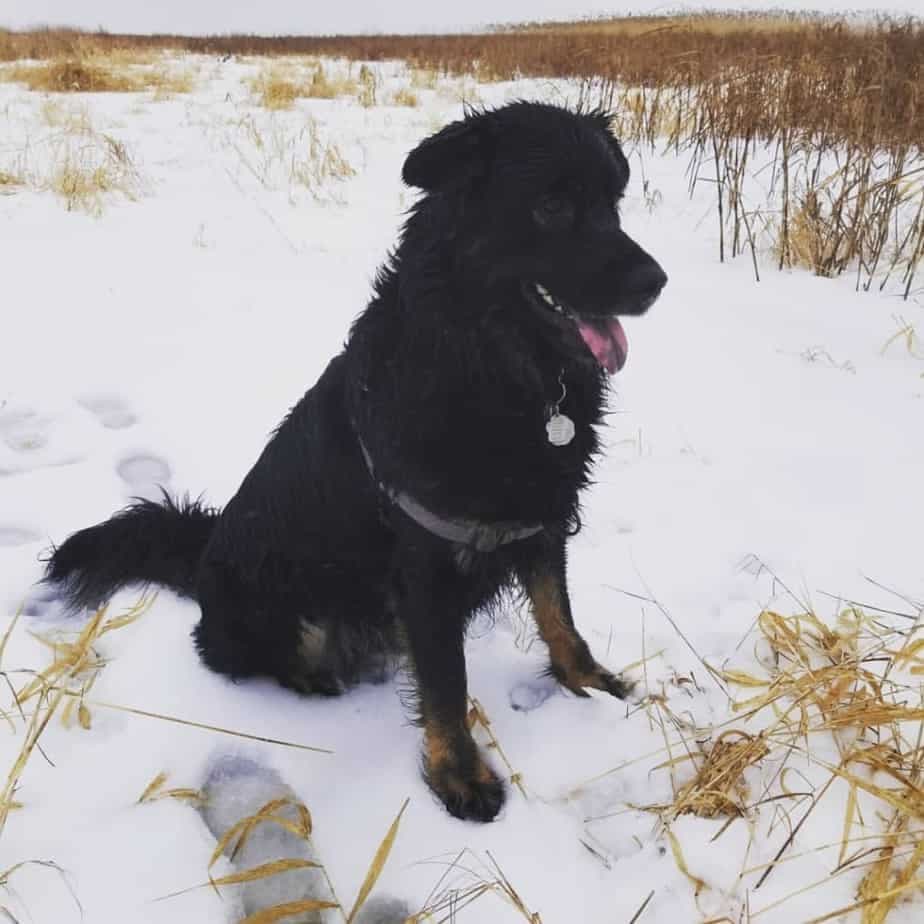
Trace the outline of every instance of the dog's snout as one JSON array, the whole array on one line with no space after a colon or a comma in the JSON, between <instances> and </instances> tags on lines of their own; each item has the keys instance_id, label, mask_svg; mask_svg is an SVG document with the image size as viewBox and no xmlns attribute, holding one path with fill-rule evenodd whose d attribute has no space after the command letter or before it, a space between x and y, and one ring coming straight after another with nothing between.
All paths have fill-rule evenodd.
<instances>
[{"instance_id":1,"label":"dog's snout","mask_svg":"<svg viewBox=\"0 0 924 924\"><path fill-rule=\"evenodd\" d=\"M631 305L631 313L643 313L656 301L667 282L667 276L661 267L653 260L649 260L638 265L632 269L623 281L625 296Z\"/></svg>"},{"instance_id":2,"label":"dog's snout","mask_svg":"<svg viewBox=\"0 0 924 924\"><path fill-rule=\"evenodd\" d=\"M661 267L656 262L652 261L635 267L629 274L625 282L627 290L640 299L654 301L667 283L667 276Z\"/></svg>"}]
</instances>

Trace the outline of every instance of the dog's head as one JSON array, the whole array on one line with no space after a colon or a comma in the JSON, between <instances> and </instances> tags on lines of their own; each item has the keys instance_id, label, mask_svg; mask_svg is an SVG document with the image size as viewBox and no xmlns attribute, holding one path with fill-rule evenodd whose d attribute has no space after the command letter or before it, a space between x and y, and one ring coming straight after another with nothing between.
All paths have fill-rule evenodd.
<instances>
[{"instance_id":1,"label":"dog's head","mask_svg":"<svg viewBox=\"0 0 924 924\"><path fill-rule=\"evenodd\" d=\"M547 104L517 102L492 111L472 113L428 138L409 154L402 170L405 183L425 190L427 199L453 210L453 249L465 276L490 289L517 290L523 311L539 312L543 321L578 351L583 344L602 367L612 374L625 363L628 342L617 316L643 314L655 301L668 279L658 263L622 230L618 207L629 177L629 164L609 128L609 118L602 112L577 113Z\"/></svg>"}]
</instances>

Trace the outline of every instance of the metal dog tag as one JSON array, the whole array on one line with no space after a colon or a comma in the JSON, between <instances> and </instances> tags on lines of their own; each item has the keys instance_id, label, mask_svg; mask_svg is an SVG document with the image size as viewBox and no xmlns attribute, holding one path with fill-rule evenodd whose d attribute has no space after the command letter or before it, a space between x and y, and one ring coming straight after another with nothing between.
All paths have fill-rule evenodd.
<instances>
[{"instance_id":1,"label":"metal dog tag","mask_svg":"<svg viewBox=\"0 0 924 924\"><path fill-rule=\"evenodd\" d=\"M546 425L547 435L549 442L555 446L564 446L570 443L573 439L575 435L575 428L574 423L568 416L558 413L552 415Z\"/></svg>"}]
</instances>

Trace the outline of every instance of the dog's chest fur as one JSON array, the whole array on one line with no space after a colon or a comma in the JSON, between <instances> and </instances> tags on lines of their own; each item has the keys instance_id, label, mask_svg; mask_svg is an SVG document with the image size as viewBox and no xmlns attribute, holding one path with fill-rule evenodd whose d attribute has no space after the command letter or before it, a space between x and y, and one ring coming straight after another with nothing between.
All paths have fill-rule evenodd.
<instances>
[{"instance_id":1,"label":"dog's chest fur","mask_svg":"<svg viewBox=\"0 0 924 924\"><path fill-rule=\"evenodd\" d=\"M599 446L595 429L602 417L604 387L600 373L588 363L569 355L550 340L525 306L499 306L474 317L446 305L415 304L412 312L402 305L395 278L380 279L378 295L355 324L347 348L347 401L353 421L375 463L377 475L439 513L488 521L575 522L579 490L587 484L590 464ZM566 445L552 445L545 426L556 408L575 423L575 437Z\"/></svg>"}]
</instances>

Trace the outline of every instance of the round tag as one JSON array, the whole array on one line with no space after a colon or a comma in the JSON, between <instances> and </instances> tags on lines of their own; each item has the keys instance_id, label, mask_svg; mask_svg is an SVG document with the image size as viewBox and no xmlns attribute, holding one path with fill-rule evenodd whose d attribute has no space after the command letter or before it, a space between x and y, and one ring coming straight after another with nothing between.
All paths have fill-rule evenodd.
<instances>
[{"instance_id":1,"label":"round tag","mask_svg":"<svg viewBox=\"0 0 924 924\"><path fill-rule=\"evenodd\" d=\"M567 416L556 412L548 421L546 425L547 435L549 441L552 445L559 446L564 446L570 443L574 437L575 433L575 427L573 421Z\"/></svg>"}]
</instances>

